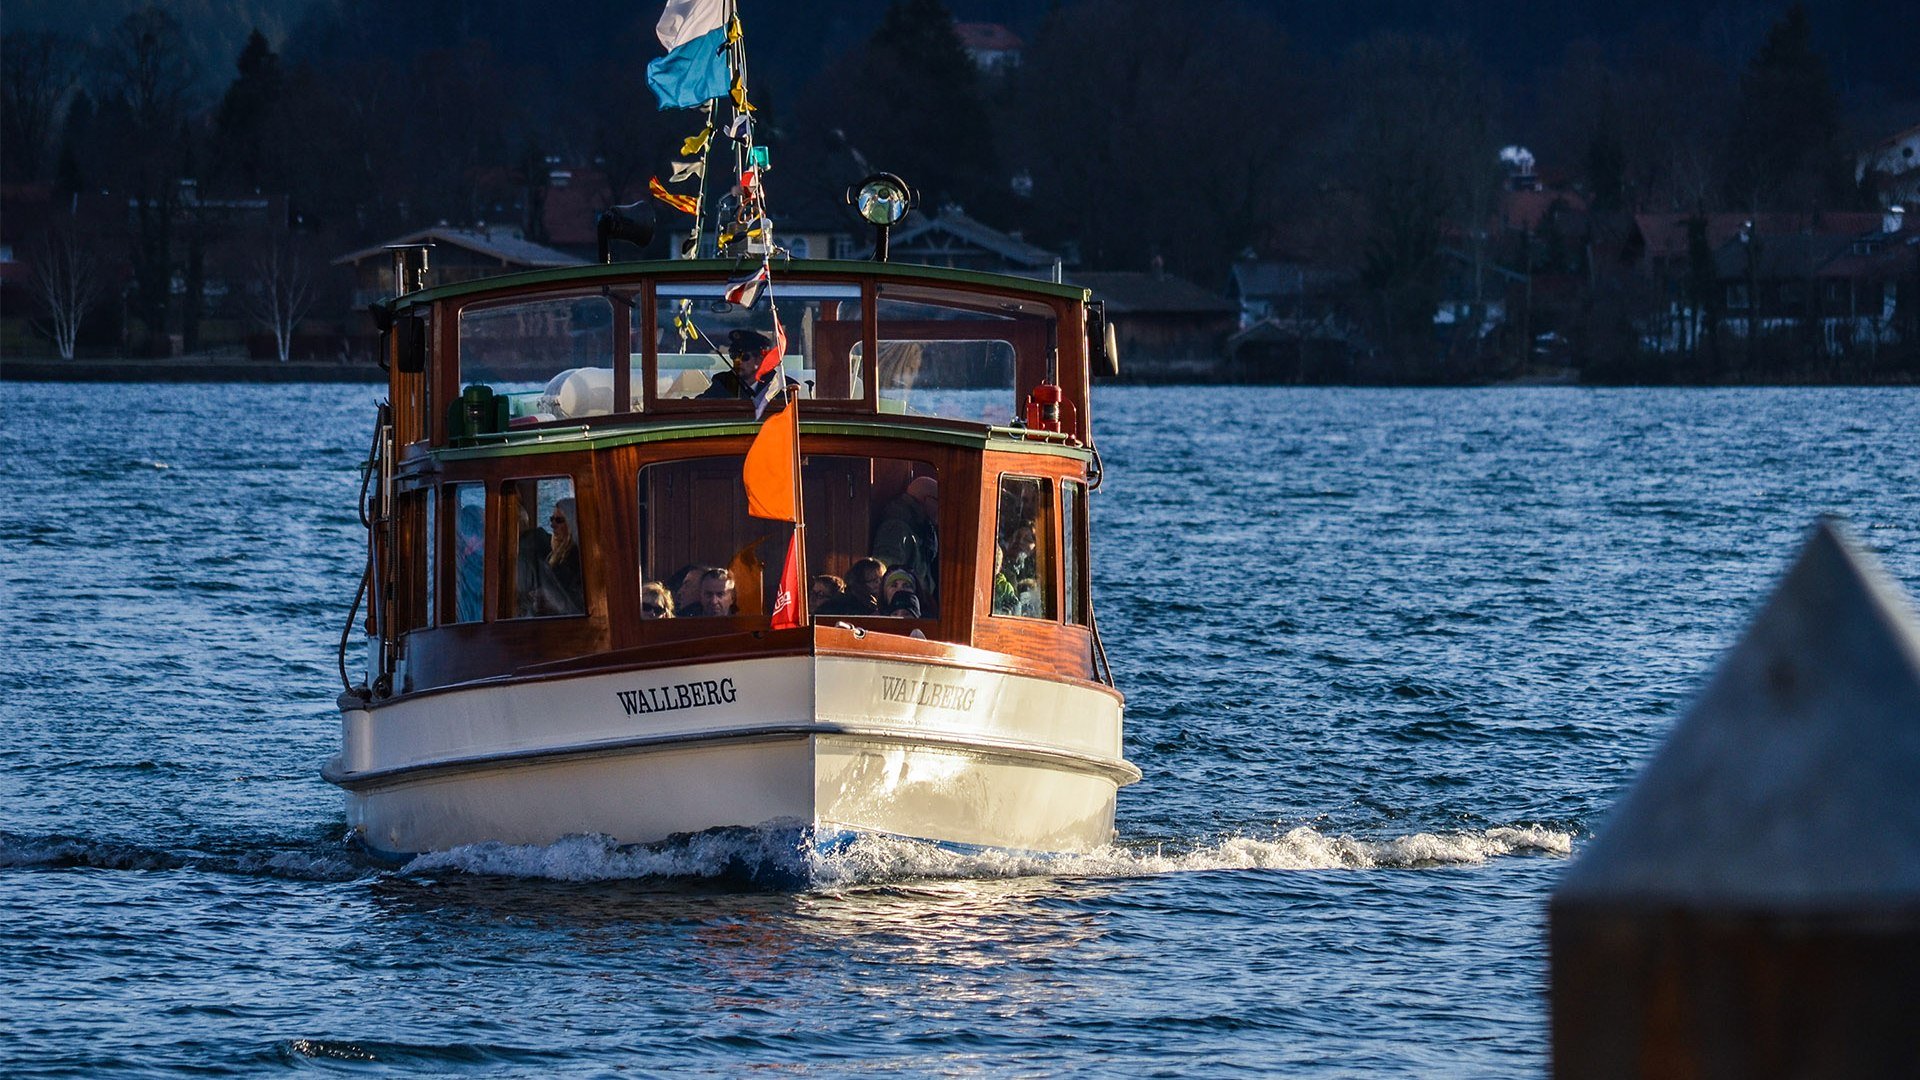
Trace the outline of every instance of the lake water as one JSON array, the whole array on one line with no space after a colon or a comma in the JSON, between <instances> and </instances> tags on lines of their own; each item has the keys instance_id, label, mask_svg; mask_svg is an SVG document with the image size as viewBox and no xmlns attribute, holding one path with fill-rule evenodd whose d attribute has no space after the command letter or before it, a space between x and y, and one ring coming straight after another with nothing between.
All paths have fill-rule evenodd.
<instances>
[{"instance_id":1,"label":"lake water","mask_svg":"<svg viewBox=\"0 0 1920 1080\"><path fill-rule=\"evenodd\" d=\"M1093 405L1109 478L1095 498L1095 603L1129 712L1126 748L1147 779L1122 792L1114 849L1045 866L889 845L852 852L809 891L760 891L727 874L757 843L742 835L636 852L580 839L540 850L473 850L380 869L346 849L341 798L316 773L337 742L335 644L362 563L353 500L375 392L363 387L9 385L0 445L14 497L0 501L0 987L0 1075L92 1076L107 1072L467 1072L501 1075L793 1072L1538 1076L1546 1066L1544 898L1776 580L1817 513L1842 513L1909 591L1920 589L1920 393L1912 390L1590 390L1100 389Z\"/></svg>"}]
</instances>

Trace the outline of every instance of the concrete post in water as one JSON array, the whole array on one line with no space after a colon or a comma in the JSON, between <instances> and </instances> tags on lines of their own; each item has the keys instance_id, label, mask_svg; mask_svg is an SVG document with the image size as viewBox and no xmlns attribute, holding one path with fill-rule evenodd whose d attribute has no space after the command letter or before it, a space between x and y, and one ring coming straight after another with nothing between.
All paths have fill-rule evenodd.
<instances>
[{"instance_id":1,"label":"concrete post in water","mask_svg":"<svg viewBox=\"0 0 1920 1080\"><path fill-rule=\"evenodd\" d=\"M1555 891L1549 910L1554 1075L1562 1080L1593 1077L1887 1077L1920 1075L1920 624L1899 588L1832 522L1822 521L1767 605Z\"/></svg>"}]
</instances>

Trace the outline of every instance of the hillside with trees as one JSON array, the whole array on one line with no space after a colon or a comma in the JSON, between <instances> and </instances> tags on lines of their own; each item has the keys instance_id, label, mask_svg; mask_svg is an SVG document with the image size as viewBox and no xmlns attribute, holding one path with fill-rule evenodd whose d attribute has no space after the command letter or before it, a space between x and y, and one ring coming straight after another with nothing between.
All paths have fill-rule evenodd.
<instances>
[{"instance_id":1,"label":"hillside with trees","mask_svg":"<svg viewBox=\"0 0 1920 1080\"><path fill-rule=\"evenodd\" d=\"M1165 270L1224 294L1249 259L1305 268L1325 286L1308 300L1350 356L1338 377L1360 381L1458 382L1523 375L1547 356L1599 379L1914 378L1920 251L1829 252L1820 244L1882 213L1876 175L1855 168L1862 149L1920 122L1920 70L1874 4L1623 3L1600 9L1500 2L1237 3L1082 0L1045 7L1002 0L866 0L819 6L741 0L775 217L852 227L838 196L868 165L907 176L929 212L945 206L1068 255L1079 270ZM561 10L507 0L219 0L89 7L22 0L7 10L0 138L8 244L24 267L6 294L4 350L165 355L295 335L258 313L289 275L307 284L306 336L342 338L352 291L330 260L430 224L501 227L543 244L562 185L583 206L637 198L697 125L692 113L658 111L644 80L657 10L622 0L582 0ZM1870 361L1813 340L1811 301L1790 277L1802 259L1806 287L1831 289L1823 261L1914 256L1915 266L1847 271L1847 302L1859 314L1862 274L1880 273L1872 300L1905 342ZM1017 66L981 68L960 44L954 17L1006 24L1023 42ZM53 311L53 296L91 297L78 311ZM59 273L94 279L60 293ZM1809 316L1782 331L1797 301Z\"/></svg>"}]
</instances>

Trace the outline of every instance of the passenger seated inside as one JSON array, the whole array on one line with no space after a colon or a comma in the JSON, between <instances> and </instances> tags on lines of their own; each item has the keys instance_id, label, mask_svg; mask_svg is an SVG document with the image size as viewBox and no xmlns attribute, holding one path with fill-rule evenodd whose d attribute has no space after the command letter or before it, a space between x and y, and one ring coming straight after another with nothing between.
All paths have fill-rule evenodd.
<instances>
[{"instance_id":1,"label":"passenger seated inside","mask_svg":"<svg viewBox=\"0 0 1920 1080\"><path fill-rule=\"evenodd\" d=\"M736 614L735 597L735 585L730 571L722 568L708 569L700 580L700 607L699 614L709 616L722 616Z\"/></svg>"},{"instance_id":2,"label":"passenger seated inside","mask_svg":"<svg viewBox=\"0 0 1920 1080\"><path fill-rule=\"evenodd\" d=\"M902 494L888 504L873 539L873 555L891 568L909 572L919 594L930 611L937 592L938 552L937 526L939 505L938 482L931 476L920 476L913 479Z\"/></svg>"},{"instance_id":3,"label":"passenger seated inside","mask_svg":"<svg viewBox=\"0 0 1920 1080\"><path fill-rule=\"evenodd\" d=\"M844 594L820 609L819 615L875 616L884 614L882 597L887 568L880 560L869 557L855 562L849 570Z\"/></svg>"},{"instance_id":4,"label":"passenger seated inside","mask_svg":"<svg viewBox=\"0 0 1920 1080\"><path fill-rule=\"evenodd\" d=\"M818 574L811 579L809 593L809 610L817 613L824 611L845 596L846 585L843 579L831 574Z\"/></svg>"},{"instance_id":5,"label":"passenger seated inside","mask_svg":"<svg viewBox=\"0 0 1920 1080\"><path fill-rule=\"evenodd\" d=\"M700 592L701 580L712 567L699 563L692 563L684 566L669 576L664 584L673 597L676 612L681 617L702 614Z\"/></svg>"},{"instance_id":6,"label":"passenger seated inside","mask_svg":"<svg viewBox=\"0 0 1920 1080\"><path fill-rule=\"evenodd\" d=\"M557 500L549 522L552 534L552 549L547 556L547 563L559 588L563 608L554 614L576 614L584 611L584 594L580 555L577 539L576 501L569 497Z\"/></svg>"},{"instance_id":7,"label":"passenger seated inside","mask_svg":"<svg viewBox=\"0 0 1920 1080\"><path fill-rule=\"evenodd\" d=\"M641 587L641 620L671 619L675 617L675 604L672 595L660 581L644 581Z\"/></svg>"},{"instance_id":8,"label":"passenger seated inside","mask_svg":"<svg viewBox=\"0 0 1920 1080\"><path fill-rule=\"evenodd\" d=\"M897 569L886 574L883 582L884 596L884 614L895 617L922 618L922 613L914 576L910 571Z\"/></svg>"},{"instance_id":9,"label":"passenger seated inside","mask_svg":"<svg viewBox=\"0 0 1920 1080\"><path fill-rule=\"evenodd\" d=\"M1014 615L1017 610L1017 595L1014 583L1005 571L1005 554L1002 546L996 545L994 551L995 558L992 585L991 612L996 615Z\"/></svg>"},{"instance_id":10,"label":"passenger seated inside","mask_svg":"<svg viewBox=\"0 0 1920 1080\"><path fill-rule=\"evenodd\" d=\"M1023 578L1016 584L1016 601L1014 614L1022 617L1041 618L1045 616L1044 608L1039 582L1032 578Z\"/></svg>"}]
</instances>

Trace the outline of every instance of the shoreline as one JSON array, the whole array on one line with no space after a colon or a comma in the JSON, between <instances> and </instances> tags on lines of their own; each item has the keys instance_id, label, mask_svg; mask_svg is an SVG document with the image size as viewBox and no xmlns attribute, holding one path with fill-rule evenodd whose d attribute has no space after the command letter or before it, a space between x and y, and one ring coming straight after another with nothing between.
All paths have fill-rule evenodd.
<instances>
[{"instance_id":1,"label":"shoreline","mask_svg":"<svg viewBox=\"0 0 1920 1080\"><path fill-rule=\"evenodd\" d=\"M0 382L131 383L335 383L386 384L388 374L371 361L265 361L235 358L124 358L74 360L38 357L30 358L0 358ZM1583 379L1576 369L1534 372L1496 380L1307 383L1214 377L1156 377L1152 374L1098 380L1104 386L1169 386L1173 385L1343 387L1380 389L1566 388L1694 387L1699 388L1780 387L1912 387L1920 384L1911 373L1889 372L1888 377L1874 380L1784 376L1743 380L1618 381L1606 379Z\"/></svg>"},{"instance_id":2,"label":"shoreline","mask_svg":"<svg viewBox=\"0 0 1920 1080\"><path fill-rule=\"evenodd\" d=\"M0 359L0 382L139 383L351 383L386 384L388 374L371 361L259 361L246 359L122 358L70 361L57 358L8 358Z\"/></svg>"}]
</instances>

